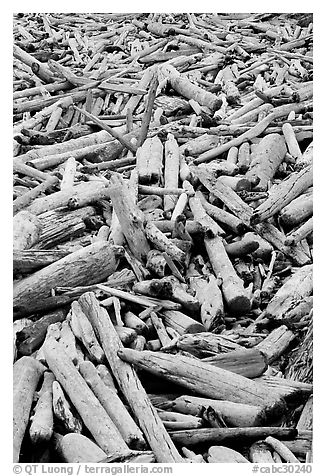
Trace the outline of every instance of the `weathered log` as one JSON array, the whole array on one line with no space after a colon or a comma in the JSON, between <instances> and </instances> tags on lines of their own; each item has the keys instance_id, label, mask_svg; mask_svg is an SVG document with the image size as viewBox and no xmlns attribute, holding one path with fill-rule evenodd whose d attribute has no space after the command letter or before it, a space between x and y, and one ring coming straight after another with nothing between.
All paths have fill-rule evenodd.
<instances>
[{"instance_id":1,"label":"weathered log","mask_svg":"<svg viewBox=\"0 0 326 476\"><path fill-rule=\"evenodd\" d=\"M273 459L270 447L263 441L257 441L250 446L249 453L249 457L251 462L254 463L274 463L274 459Z\"/></svg>"},{"instance_id":2,"label":"weathered log","mask_svg":"<svg viewBox=\"0 0 326 476\"><path fill-rule=\"evenodd\" d=\"M61 323L57 325L60 327L60 334L59 341L63 348L65 352L70 359L78 368L79 358L77 349L76 344L76 339L67 320L66 320Z\"/></svg>"},{"instance_id":3,"label":"weathered log","mask_svg":"<svg viewBox=\"0 0 326 476\"><path fill-rule=\"evenodd\" d=\"M60 209L51 210L48 212L41 213L38 217L40 219L42 226L42 230L38 242L33 247L33 249L38 249L42 250L52 248L74 236L80 234L86 230L85 222L95 215L96 212L94 207L90 206L83 206L82 208L74 210Z\"/></svg>"},{"instance_id":4,"label":"weathered log","mask_svg":"<svg viewBox=\"0 0 326 476\"><path fill-rule=\"evenodd\" d=\"M190 353L199 358L210 356L213 354L219 354L223 352L229 352L235 349L241 350L242 348L240 345L226 338L222 335L215 334L210 332L204 332L196 334L188 335L180 336L176 342L176 346L180 349Z\"/></svg>"},{"instance_id":5,"label":"weathered log","mask_svg":"<svg viewBox=\"0 0 326 476\"><path fill-rule=\"evenodd\" d=\"M123 321L126 326L130 328L135 330L139 335L143 334L147 334L146 333L148 329L146 325L137 315L130 311L128 311L124 314L123 319Z\"/></svg>"},{"instance_id":6,"label":"weathered log","mask_svg":"<svg viewBox=\"0 0 326 476\"><path fill-rule=\"evenodd\" d=\"M156 227L153 222L148 222L145 227L145 232L148 239L152 242L156 249L165 252L173 259L181 263L185 262L185 253L179 248L168 238Z\"/></svg>"},{"instance_id":7,"label":"weathered log","mask_svg":"<svg viewBox=\"0 0 326 476\"><path fill-rule=\"evenodd\" d=\"M199 197L203 206L206 211L213 219L222 224L224 224L238 235L242 234L246 231L247 227L245 223L241 219L234 215L230 213L211 204L206 200L204 196L200 191L196 191L197 196Z\"/></svg>"},{"instance_id":8,"label":"weathered log","mask_svg":"<svg viewBox=\"0 0 326 476\"><path fill-rule=\"evenodd\" d=\"M297 380L311 384L313 379L313 324L313 320L314 319L310 318L308 324L308 328L302 341L289 355L288 365L285 370L285 375L286 379L293 379Z\"/></svg>"},{"instance_id":9,"label":"weathered log","mask_svg":"<svg viewBox=\"0 0 326 476\"><path fill-rule=\"evenodd\" d=\"M152 307L159 306L164 309L173 310L179 310L181 307L181 305L172 301L146 297L135 295L128 292L106 286L99 284L97 288L104 291L105 293L142 306L147 307ZM108 302L108 300L101 301L101 306L111 305L111 297Z\"/></svg>"},{"instance_id":10,"label":"weathered log","mask_svg":"<svg viewBox=\"0 0 326 476\"><path fill-rule=\"evenodd\" d=\"M70 189L59 191L49 195L35 199L33 203L26 208L26 210L36 215L39 215L50 210L53 210L57 208L69 206L71 208L78 208L100 200L109 198L109 189L107 184L99 182L87 182L78 184Z\"/></svg>"},{"instance_id":11,"label":"weathered log","mask_svg":"<svg viewBox=\"0 0 326 476\"><path fill-rule=\"evenodd\" d=\"M202 227L204 233L209 237L213 237L218 235L222 236L226 234L224 231L207 213L204 208L200 198L197 194L195 197L189 197L189 205L194 217L194 220L199 223Z\"/></svg>"},{"instance_id":12,"label":"weathered log","mask_svg":"<svg viewBox=\"0 0 326 476\"><path fill-rule=\"evenodd\" d=\"M113 422L116 426L127 445L131 448L140 450L145 448L146 444L141 432L133 420L115 391L103 383L94 366L91 362L82 362L79 369L81 374L98 399L101 404L106 411Z\"/></svg>"},{"instance_id":13,"label":"weathered log","mask_svg":"<svg viewBox=\"0 0 326 476\"><path fill-rule=\"evenodd\" d=\"M265 438L265 442L275 451L280 455L285 462L290 463L300 463L300 462L294 455L291 450L290 450L280 441L276 438L271 436L267 436L269 437Z\"/></svg>"},{"instance_id":14,"label":"weathered log","mask_svg":"<svg viewBox=\"0 0 326 476\"><path fill-rule=\"evenodd\" d=\"M265 356L261 351L254 348L250 349L243 348L243 349L236 350L203 359L206 362L214 366L225 369L248 378L253 378L261 376L267 370L267 364Z\"/></svg>"},{"instance_id":15,"label":"weathered log","mask_svg":"<svg viewBox=\"0 0 326 476\"><path fill-rule=\"evenodd\" d=\"M297 140L292 126L290 123L286 122L282 125L282 130L286 143L289 152L292 157L297 160L301 158L302 154Z\"/></svg>"},{"instance_id":16,"label":"weathered log","mask_svg":"<svg viewBox=\"0 0 326 476\"><path fill-rule=\"evenodd\" d=\"M31 355L43 342L49 325L54 323L61 322L65 320L67 314L67 310L56 310L56 311L43 315L42 317L28 326L24 327L21 331L17 333L18 345L19 352L23 355Z\"/></svg>"},{"instance_id":17,"label":"weathered log","mask_svg":"<svg viewBox=\"0 0 326 476\"><path fill-rule=\"evenodd\" d=\"M117 354L123 347L115 331L107 312L101 308L93 293L85 293L79 300L80 305L87 316L98 335L111 368L120 388L128 402L156 457L158 462L181 462L182 459L171 441L162 423L153 407L134 370L130 365L120 360Z\"/></svg>"},{"instance_id":18,"label":"weathered log","mask_svg":"<svg viewBox=\"0 0 326 476\"><path fill-rule=\"evenodd\" d=\"M147 184L153 182L157 182L161 179L162 175L163 161L163 146L161 142L156 135L155 137L146 139L142 146L137 149L136 158L136 165L139 176L139 181L143 184Z\"/></svg>"},{"instance_id":19,"label":"weathered log","mask_svg":"<svg viewBox=\"0 0 326 476\"><path fill-rule=\"evenodd\" d=\"M263 375L262 377L256 378L253 380L261 383L273 393L279 395L279 397L284 399L289 405L298 405L298 403L303 403L312 393L312 385L310 384L294 380L290 378L284 378L271 376L267 376Z\"/></svg>"},{"instance_id":20,"label":"weathered log","mask_svg":"<svg viewBox=\"0 0 326 476\"><path fill-rule=\"evenodd\" d=\"M192 446L199 444L205 444L214 443L225 444L235 442L242 442L249 443L269 436L273 436L284 439L289 439L295 437L297 433L297 429L291 428L263 427L248 427L246 428L210 428L178 431L170 433L172 439L177 445Z\"/></svg>"},{"instance_id":21,"label":"weathered log","mask_svg":"<svg viewBox=\"0 0 326 476\"><path fill-rule=\"evenodd\" d=\"M299 434L295 439L291 440L284 440L283 443L293 454L299 458L303 458L308 462L306 459L308 455L312 452L312 431L305 431L299 430Z\"/></svg>"},{"instance_id":22,"label":"weathered log","mask_svg":"<svg viewBox=\"0 0 326 476\"><path fill-rule=\"evenodd\" d=\"M177 188L179 180L180 156L179 147L177 142L173 135L174 134L168 134L167 140L165 143L165 153L164 176L164 184L165 188ZM164 210L167 211L174 209L177 200L175 196L171 195L165 195L164 198Z\"/></svg>"},{"instance_id":23,"label":"weathered log","mask_svg":"<svg viewBox=\"0 0 326 476\"><path fill-rule=\"evenodd\" d=\"M16 214L13 220L13 250L22 250L30 248L36 243L41 235L42 227L40 220L34 214L24 210Z\"/></svg>"},{"instance_id":24,"label":"weathered log","mask_svg":"<svg viewBox=\"0 0 326 476\"><path fill-rule=\"evenodd\" d=\"M204 326L199 322L190 317L183 313L177 310L167 310L162 313L164 324L169 327L176 330L180 334L190 334L200 332L204 332L205 330Z\"/></svg>"},{"instance_id":25,"label":"weathered log","mask_svg":"<svg viewBox=\"0 0 326 476\"><path fill-rule=\"evenodd\" d=\"M40 250L32 249L24 250L14 250L13 257L13 269L14 273L30 273L36 270L47 266L68 255L69 252L62 250Z\"/></svg>"},{"instance_id":26,"label":"weathered log","mask_svg":"<svg viewBox=\"0 0 326 476\"><path fill-rule=\"evenodd\" d=\"M241 312L246 313L250 308L250 301L244 288L243 281L238 276L234 269L230 260L229 259L221 238L217 236L211 239L207 238L204 240L207 253L215 274L217 278L222 277L222 283L221 287L223 296L230 311L238 313Z\"/></svg>"},{"instance_id":27,"label":"weathered log","mask_svg":"<svg viewBox=\"0 0 326 476\"><path fill-rule=\"evenodd\" d=\"M136 205L132 197L132 193L127 184L120 175L115 173L110 177L110 195L114 210L118 218L123 233L131 251L135 257L142 261L147 255L150 249L144 230L144 218L142 213Z\"/></svg>"},{"instance_id":28,"label":"weathered log","mask_svg":"<svg viewBox=\"0 0 326 476\"><path fill-rule=\"evenodd\" d=\"M202 184L214 195L222 201L233 214L237 217L242 220L243 223L249 225L253 212L252 208L248 205L238 196L236 192L222 182L221 182L219 178L215 179L204 169L198 167L196 170L196 175Z\"/></svg>"},{"instance_id":29,"label":"weathered log","mask_svg":"<svg viewBox=\"0 0 326 476\"><path fill-rule=\"evenodd\" d=\"M285 241L285 245L287 246L291 246L295 245L303 240L313 233L313 218L311 217L303 224L297 229L294 231L292 231L290 235L288 235Z\"/></svg>"},{"instance_id":30,"label":"weathered log","mask_svg":"<svg viewBox=\"0 0 326 476\"><path fill-rule=\"evenodd\" d=\"M308 399L302 411L299 419L297 423L296 427L299 431L306 430L312 431L313 429L313 396L311 395Z\"/></svg>"},{"instance_id":31,"label":"weathered log","mask_svg":"<svg viewBox=\"0 0 326 476\"><path fill-rule=\"evenodd\" d=\"M268 419L268 413L264 411L261 407L251 405L220 400L209 399L200 397L183 395L183 396L176 398L172 403L172 408L179 412L196 416L201 416L204 410L210 408L214 410L223 420L228 427L241 427L262 426Z\"/></svg>"},{"instance_id":32,"label":"weathered log","mask_svg":"<svg viewBox=\"0 0 326 476\"><path fill-rule=\"evenodd\" d=\"M249 169L246 173L246 177L250 180L254 180L256 176L260 180L254 189L255 191L266 191L267 189L269 180L272 180L278 168L284 159L286 152L286 148L284 140L282 136L278 134L270 134L265 136L254 149Z\"/></svg>"},{"instance_id":33,"label":"weathered log","mask_svg":"<svg viewBox=\"0 0 326 476\"><path fill-rule=\"evenodd\" d=\"M300 172L294 172L285 180L278 184L273 186L269 192L269 197L257 208L255 210L251 220L252 224L256 224L271 217L277 213L294 199L311 187L313 183L312 167L310 166L304 169Z\"/></svg>"},{"instance_id":34,"label":"weathered log","mask_svg":"<svg viewBox=\"0 0 326 476\"><path fill-rule=\"evenodd\" d=\"M313 212L313 195L312 190L309 189L306 193L302 194L298 197L290 202L287 206L282 209L279 216L281 223L287 226L294 226L300 223L311 216Z\"/></svg>"},{"instance_id":35,"label":"weathered log","mask_svg":"<svg viewBox=\"0 0 326 476\"><path fill-rule=\"evenodd\" d=\"M83 435L75 433L69 433L63 436L56 434L54 439L55 449L63 462L68 463L98 463L106 458L106 453L90 439Z\"/></svg>"},{"instance_id":36,"label":"weathered log","mask_svg":"<svg viewBox=\"0 0 326 476\"><path fill-rule=\"evenodd\" d=\"M257 385L252 381L246 378L195 359L179 355L171 355L160 352L143 351L139 352L129 349L122 349L117 353L122 359L154 374L176 383L207 397L223 399L238 403L245 403L275 409L276 413L284 410L283 402L272 394L262 385Z\"/></svg>"},{"instance_id":37,"label":"weathered log","mask_svg":"<svg viewBox=\"0 0 326 476\"><path fill-rule=\"evenodd\" d=\"M99 344L92 327L84 313L82 311L77 301L73 301L71 305L71 309L67 319L70 324L72 330L77 339L81 341L85 347L88 353L90 358L95 362L101 364L104 360L105 356L103 350Z\"/></svg>"},{"instance_id":38,"label":"weathered log","mask_svg":"<svg viewBox=\"0 0 326 476\"><path fill-rule=\"evenodd\" d=\"M270 364L277 359L286 351L288 347L295 337L295 334L284 325L283 325L273 330L262 342L261 342L254 347L260 350L265 356L269 365Z\"/></svg>"},{"instance_id":39,"label":"weathered log","mask_svg":"<svg viewBox=\"0 0 326 476\"><path fill-rule=\"evenodd\" d=\"M168 346L171 344L171 340L168 334L161 318L159 318L155 312L151 312L150 316L153 326L162 345L163 346Z\"/></svg>"},{"instance_id":40,"label":"weathered log","mask_svg":"<svg viewBox=\"0 0 326 476\"><path fill-rule=\"evenodd\" d=\"M190 277L189 280L190 289L195 292L195 297L201 303L200 310L201 321L207 331L215 328L220 323L223 321L224 311L224 307L222 295L220 288L221 280L212 275L207 276L200 276Z\"/></svg>"},{"instance_id":41,"label":"weathered log","mask_svg":"<svg viewBox=\"0 0 326 476\"><path fill-rule=\"evenodd\" d=\"M197 428L201 428L203 425L203 419L190 415L185 415L175 412L160 410L158 410L158 414L163 422L166 429L171 430L179 430Z\"/></svg>"},{"instance_id":42,"label":"weathered log","mask_svg":"<svg viewBox=\"0 0 326 476\"><path fill-rule=\"evenodd\" d=\"M16 45L13 45L13 52L14 56L25 64L31 67L32 71L42 80L46 82L46 83L53 82L55 78L53 74L47 66L39 61L34 57Z\"/></svg>"},{"instance_id":43,"label":"weathered log","mask_svg":"<svg viewBox=\"0 0 326 476\"><path fill-rule=\"evenodd\" d=\"M266 315L270 318L281 320L285 318L288 312L306 297L307 297L312 293L312 289L313 284L312 280L313 276L313 270L312 265L306 265L296 271L283 285L276 293L268 304L266 310Z\"/></svg>"},{"instance_id":44,"label":"weathered log","mask_svg":"<svg viewBox=\"0 0 326 476\"><path fill-rule=\"evenodd\" d=\"M293 110L297 113L305 107L301 104L295 105L291 104L277 107L266 117L256 124L256 125L237 137L219 147L212 149L206 153L202 154L196 159L194 161L195 165L204 162L209 161L217 157L223 153L228 151L231 147L240 145L244 142L252 139L259 136L267 127L273 120L284 116L288 114Z\"/></svg>"},{"instance_id":45,"label":"weathered log","mask_svg":"<svg viewBox=\"0 0 326 476\"><path fill-rule=\"evenodd\" d=\"M33 302L51 295L51 289L59 285L70 285L91 284L99 282L114 272L118 265L122 252L121 248L112 246L105 242L99 242L88 246L69 255L19 281L14 288L14 308L28 311L33 308Z\"/></svg>"},{"instance_id":46,"label":"weathered log","mask_svg":"<svg viewBox=\"0 0 326 476\"><path fill-rule=\"evenodd\" d=\"M33 444L40 444L49 441L53 433L53 421L52 398L52 386L54 379L54 375L50 372L45 372L44 374L42 386L39 392L39 398L35 407L33 416L31 418L32 423L29 430L29 435Z\"/></svg>"},{"instance_id":47,"label":"weathered log","mask_svg":"<svg viewBox=\"0 0 326 476\"><path fill-rule=\"evenodd\" d=\"M60 422L63 426L66 431L80 434L82 430L83 425L81 420L77 412L72 406L70 402L66 397L63 391L61 386L58 381L54 381L52 386L53 398L53 411L55 416ZM68 359L70 361L69 357L67 355Z\"/></svg>"},{"instance_id":48,"label":"weathered log","mask_svg":"<svg viewBox=\"0 0 326 476\"><path fill-rule=\"evenodd\" d=\"M250 463L243 455L236 451L230 448L223 446L213 446L208 449L208 463Z\"/></svg>"},{"instance_id":49,"label":"weathered log","mask_svg":"<svg viewBox=\"0 0 326 476\"><path fill-rule=\"evenodd\" d=\"M183 96L189 99L193 99L203 106L207 106L209 108L214 112L220 107L221 103L220 99L215 95L209 92L208 92L192 83L188 78L181 76L179 72L171 65L164 65L161 69L162 73L167 77L173 89Z\"/></svg>"},{"instance_id":50,"label":"weathered log","mask_svg":"<svg viewBox=\"0 0 326 476\"><path fill-rule=\"evenodd\" d=\"M160 297L170 299L179 303L186 309L190 311L195 312L199 310L200 305L196 298L187 292L177 279L173 276L168 276L160 279L144 280L141 282L135 283L132 290L136 293L144 294L149 296Z\"/></svg>"},{"instance_id":51,"label":"weathered log","mask_svg":"<svg viewBox=\"0 0 326 476\"><path fill-rule=\"evenodd\" d=\"M255 230L262 238L270 243L277 249L283 253L292 260L295 265L303 266L311 263L311 258L306 252L301 243L293 246L285 246L286 235L273 225L268 222L264 222L256 225Z\"/></svg>"},{"instance_id":52,"label":"weathered log","mask_svg":"<svg viewBox=\"0 0 326 476\"><path fill-rule=\"evenodd\" d=\"M58 183L59 179L54 176L50 177L43 182L32 189L24 193L19 197L14 200L13 205L13 213L15 214L30 205L33 201L38 195L42 194L52 187Z\"/></svg>"},{"instance_id":53,"label":"weathered log","mask_svg":"<svg viewBox=\"0 0 326 476\"><path fill-rule=\"evenodd\" d=\"M52 338L46 342L44 352L47 363L59 382L61 384L89 430L97 443L105 453L110 454L119 451L127 451L128 448L117 429L102 406L72 363L64 352L61 345Z\"/></svg>"},{"instance_id":54,"label":"weathered log","mask_svg":"<svg viewBox=\"0 0 326 476\"><path fill-rule=\"evenodd\" d=\"M305 150L301 156L302 157L299 156L295 163L294 167L296 171L299 171L313 164L313 142L311 142Z\"/></svg>"},{"instance_id":55,"label":"weathered log","mask_svg":"<svg viewBox=\"0 0 326 476\"><path fill-rule=\"evenodd\" d=\"M20 450L29 419L31 409L33 401L34 393L37 387L39 381L46 368L36 360L31 357L24 356L16 361L13 367L13 406L14 410L13 417L13 462L18 464L19 460Z\"/></svg>"}]
</instances>

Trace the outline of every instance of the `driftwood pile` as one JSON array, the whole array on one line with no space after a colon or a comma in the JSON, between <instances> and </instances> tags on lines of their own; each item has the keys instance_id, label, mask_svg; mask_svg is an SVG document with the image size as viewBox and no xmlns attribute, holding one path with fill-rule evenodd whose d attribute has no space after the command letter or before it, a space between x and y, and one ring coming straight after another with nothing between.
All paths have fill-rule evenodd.
<instances>
[{"instance_id":1,"label":"driftwood pile","mask_svg":"<svg viewBox=\"0 0 326 476\"><path fill-rule=\"evenodd\" d=\"M312 138L312 14L122 14L16 14L14 20L14 220L14 462L186 462L209 463L232 462L312 462Z\"/></svg>"}]
</instances>

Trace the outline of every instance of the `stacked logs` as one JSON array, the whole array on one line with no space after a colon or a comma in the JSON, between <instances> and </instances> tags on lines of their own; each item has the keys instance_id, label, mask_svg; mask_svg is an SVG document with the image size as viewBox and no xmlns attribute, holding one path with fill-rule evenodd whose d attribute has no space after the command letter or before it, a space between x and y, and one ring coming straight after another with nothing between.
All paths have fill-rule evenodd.
<instances>
[{"instance_id":1,"label":"stacked logs","mask_svg":"<svg viewBox=\"0 0 326 476\"><path fill-rule=\"evenodd\" d=\"M16 14L14 15L14 205L14 329L14 462L253 463L312 462L312 231L313 227L312 134L312 23L310 14Z\"/></svg>"}]
</instances>

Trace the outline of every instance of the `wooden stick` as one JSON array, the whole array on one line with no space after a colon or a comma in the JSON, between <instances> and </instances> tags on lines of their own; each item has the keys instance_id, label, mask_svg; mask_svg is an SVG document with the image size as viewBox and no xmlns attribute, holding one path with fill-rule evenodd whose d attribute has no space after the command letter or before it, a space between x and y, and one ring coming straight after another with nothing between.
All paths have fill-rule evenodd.
<instances>
[{"instance_id":1,"label":"wooden stick","mask_svg":"<svg viewBox=\"0 0 326 476\"><path fill-rule=\"evenodd\" d=\"M76 408L87 427L97 443L103 450L106 454L110 454L121 451L127 451L128 448L117 429L102 406L87 385L85 381L74 366L65 353L60 343L56 342L53 338L47 340L44 350L46 360L50 368Z\"/></svg>"},{"instance_id":2,"label":"wooden stick","mask_svg":"<svg viewBox=\"0 0 326 476\"><path fill-rule=\"evenodd\" d=\"M131 366L120 360L117 354L123 347L115 331L107 312L101 308L93 293L86 293L80 298L79 303L98 334L107 358L113 373L138 422L145 435L147 440L155 455L158 462L181 462L182 459L171 441L162 423L153 407L134 370Z\"/></svg>"},{"instance_id":3,"label":"wooden stick","mask_svg":"<svg viewBox=\"0 0 326 476\"><path fill-rule=\"evenodd\" d=\"M46 369L45 367L36 360L31 357L24 356L16 361L13 367L13 406L14 410L13 417L13 463L19 463L20 450L28 422L33 400L35 390L42 375Z\"/></svg>"}]
</instances>

